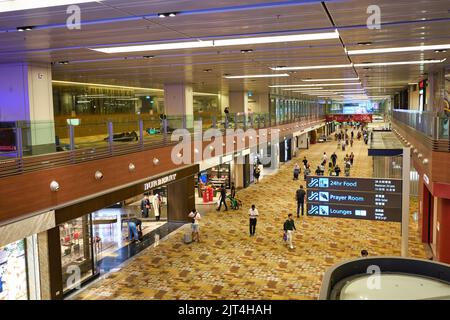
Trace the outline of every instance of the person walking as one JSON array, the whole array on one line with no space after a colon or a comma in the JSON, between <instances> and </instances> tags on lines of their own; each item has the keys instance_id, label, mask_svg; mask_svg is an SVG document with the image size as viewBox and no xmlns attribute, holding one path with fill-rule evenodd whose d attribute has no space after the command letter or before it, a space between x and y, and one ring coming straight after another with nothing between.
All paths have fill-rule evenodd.
<instances>
[{"instance_id":1,"label":"person walking","mask_svg":"<svg viewBox=\"0 0 450 320\"><path fill-rule=\"evenodd\" d=\"M337 160L337 156L335 152L333 152L332 156L331 154L331 160L334 168L336 166Z\"/></svg>"},{"instance_id":2,"label":"person walking","mask_svg":"<svg viewBox=\"0 0 450 320\"><path fill-rule=\"evenodd\" d=\"M308 161L305 155L304 158L302 161L304 165L304 168L306 168L308 164Z\"/></svg>"},{"instance_id":3,"label":"person walking","mask_svg":"<svg viewBox=\"0 0 450 320\"><path fill-rule=\"evenodd\" d=\"M305 191L303 188L303 185L300 185L300 188L296 191L297 209L297 218L300 218L300 207L301 209L301 214L303 217L304 213L304 204L306 192Z\"/></svg>"},{"instance_id":4,"label":"person walking","mask_svg":"<svg viewBox=\"0 0 450 320\"><path fill-rule=\"evenodd\" d=\"M334 167L332 162L329 162L328 175L331 176L333 175L334 171Z\"/></svg>"},{"instance_id":5,"label":"person walking","mask_svg":"<svg viewBox=\"0 0 450 320\"><path fill-rule=\"evenodd\" d=\"M353 141L354 143L353 136L350 140L350 147L353 147Z\"/></svg>"},{"instance_id":6,"label":"person walking","mask_svg":"<svg viewBox=\"0 0 450 320\"><path fill-rule=\"evenodd\" d=\"M150 203L149 199L147 195L145 195L141 202L141 206L140 204L141 210L141 214L142 218L148 218L149 214L150 207Z\"/></svg>"},{"instance_id":7,"label":"person walking","mask_svg":"<svg viewBox=\"0 0 450 320\"><path fill-rule=\"evenodd\" d=\"M236 195L236 190L234 182L231 183L231 188L230 192L231 198L233 198L234 199Z\"/></svg>"},{"instance_id":8,"label":"person walking","mask_svg":"<svg viewBox=\"0 0 450 320\"><path fill-rule=\"evenodd\" d=\"M300 172L300 166L296 163L294 167L293 176L293 180L298 180L298 179Z\"/></svg>"},{"instance_id":9,"label":"person walking","mask_svg":"<svg viewBox=\"0 0 450 320\"><path fill-rule=\"evenodd\" d=\"M188 216L192 219L191 227L192 233L192 241L198 240L196 241L199 242L200 242L199 233L199 221L201 220L201 216L199 212L194 208L189 214Z\"/></svg>"},{"instance_id":10,"label":"person walking","mask_svg":"<svg viewBox=\"0 0 450 320\"><path fill-rule=\"evenodd\" d=\"M311 171L310 166L311 165L307 164L304 171L304 178L305 182L307 180L307 176L310 175Z\"/></svg>"},{"instance_id":11,"label":"person walking","mask_svg":"<svg viewBox=\"0 0 450 320\"><path fill-rule=\"evenodd\" d=\"M254 170L254 173L255 183L259 183L260 171L261 171L258 165L257 165Z\"/></svg>"},{"instance_id":12,"label":"person walking","mask_svg":"<svg viewBox=\"0 0 450 320\"><path fill-rule=\"evenodd\" d=\"M293 233L296 229L294 221L292 217L292 214L289 214L287 219L284 224L284 231L286 235L287 243L289 245L290 249L294 249L293 242Z\"/></svg>"},{"instance_id":13,"label":"person walking","mask_svg":"<svg viewBox=\"0 0 450 320\"><path fill-rule=\"evenodd\" d=\"M259 213L254 204L251 207L250 211L249 209L249 222L250 236L254 236L255 235L257 220Z\"/></svg>"},{"instance_id":14,"label":"person walking","mask_svg":"<svg viewBox=\"0 0 450 320\"><path fill-rule=\"evenodd\" d=\"M226 202L226 190L224 185L222 183L220 191L219 208L218 206L217 211L220 211L221 209L222 203L223 203L225 207L225 211L229 211L228 210Z\"/></svg>"},{"instance_id":15,"label":"person walking","mask_svg":"<svg viewBox=\"0 0 450 320\"><path fill-rule=\"evenodd\" d=\"M321 175L321 171L320 166L317 166L317 170L316 168L315 173L318 177L319 176Z\"/></svg>"},{"instance_id":16,"label":"person walking","mask_svg":"<svg viewBox=\"0 0 450 320\"><path fill-rule=\"evenodd\" d=\"M327 163L328 159L328 157L326 153L327 152L324 152L322 158L322 164L323 162Z\"/></svg>"},{"instance_id":17,"label":"person walking","mask_svg":"<svg viewBox=\"0 0 450 320\"><path fill-rule=\"evenodd\" d=\"M336 165L335 169L334 169L336 176L340 176L339 175L341 171L340 167L338 166L340 165Z\"/></svg>"},{"instance_id":18,"label":"person walking","mask_svg":"<svg viewBox=\"0 0 450 320\"><path fill-rule=\"evenodd\" d=\"M354 158L354 154L352 151L349 157L349 160L352 167L353 165Z\"/></svg>"}]
</instances>

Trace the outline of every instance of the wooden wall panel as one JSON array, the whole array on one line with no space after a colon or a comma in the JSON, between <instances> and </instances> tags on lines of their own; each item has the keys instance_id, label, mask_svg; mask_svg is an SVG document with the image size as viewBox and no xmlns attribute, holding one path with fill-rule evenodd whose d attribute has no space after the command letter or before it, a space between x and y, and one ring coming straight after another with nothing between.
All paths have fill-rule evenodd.
<instances>
[{"instance_id":1,"label":"wooden wall panel","mask_svg":"<svg viewBox=\"0 0 450 320\"><path fill-rule=\"evenodd\" d=\"M26 173L8 177L0 178L0 225L14 221L23 217L29 216L46 211L60 209L103 194L137 181L150 178L176 169L180 169L185 165L175 165L171 160L172 145L152 150L147 150L109 158ZM280 130L280 136L291 134L299 130L299 123L293 123L271 128ZM60 185L60 191L52 192L49 187L51 181L57 180ZM94 179L94 174L98 169L103 173L104 178L98 181ZM226 153L225 150L214 150L213 157ZM135 164L136 168L135 172L129 172L128 167L129 163ZM152 160L156 156L160 161L159 165L154 165ZM248 138L245 145L242 149L247 148L249 144ZM204 142L203 147L207 146L210 142ZM315 123L310 126L319 124Z\"/></svg>"},{"instance_id":2,"label":"wooden wall panel","mask_svg":"<svg viewBox=\"0 0 450 320\"><path fill-rule=\"evenodd\" d=\"M432 150L427 138L420 134L416 131L396 121L393 122L393 127L415 147L419 150L417 154L412 154L412 164L419 173L422 178L424 173L430 178L430 191L434 194L433 185L440 184L450 184L450 153L446 152L437 152ZM427 158L429 162L425 166L423 163L423 159ZM424 154L420 160L416 155L420 153Z\"/></svg>"}]
</instances>

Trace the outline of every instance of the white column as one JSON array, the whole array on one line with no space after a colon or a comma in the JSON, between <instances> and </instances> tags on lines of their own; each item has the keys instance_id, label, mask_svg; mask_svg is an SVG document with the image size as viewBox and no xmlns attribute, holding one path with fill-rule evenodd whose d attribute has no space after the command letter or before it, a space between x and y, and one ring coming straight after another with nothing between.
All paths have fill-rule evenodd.
<instances>
[{"instance_id":1,"label":"white column","mask_svg":"<svg viewBox=\"0 0 450 320\"><path fill-rule=\"evenodd\" d=\"M279 169L280 165L280 156L279 154L280 150L278 141L272 141L271 144L271 169Z\"/></svg>"},{"instance_id":2,"label":"white column","mask_svg":"<svg viewBox=\"0 0 450 320\"><path fill-rule=\"evenodd\" d=\"M254 102L249 102L248 105L249 106L248 110L250 113L250 109L252 113L269 113L269 93L265 92L263 93L257 93L252 97Z\"/></svg>"},{"instance_id":3,"label":"white column","mask_svg":"<svg viewBox=\"0 0 450 320\"><path fill-rule=\"evenodd\" d=\"M241 91L230 91L229 94L229 107L230 113L243 113L247 114L248 112L248 99L247 92Z\"/></svg>"},{"instance_id":4,"label":"white column","mask_svg":"<svg viewBox=\"0 0 450 320\"><path fill-rule=\"evenodd\" d=\"M229 97L228 92L220 92L219 95L219 103L221 111L221 113L222 115L226 107L229 107Z\"/></svg>"},{"instance_id":5,"label":"white column","mask_svg":"<svg viewBox=\"0 0 450 320\"><path fill-rule=\"evenodd\" d=\"M187 117L186 124L188 128L193 128L193 91L192 86L185 84L164 84L164 95L165 113L168 117L170 125L170 118L179 118L179 122L183 116Z\"/></svg>"},{"instance_id":6,"label":"white column","mask_svg":"<svg viewBox=\"0 0 450 320\"><path fill-rule=\"evenodd\" d=\"M31 125L23 130L24 142L24 147L29 146L33 154L55 151L55 136L53 104L52 81L51 66L46 64L22 63L0 65L0 121L26 121Z\"/></svg>"},{"instance_id":7,"label":"white column","mask_svg":"<svg viewBox=\"0 0 450 320\"><path fill-rule=\"evenodd\" d=\"M409 228L409 215L410 193L410 148L403 148L403 154L402 177L402 212L401 235L401 257L408 257L408 250Z\"/></svg>"}]
</instances>

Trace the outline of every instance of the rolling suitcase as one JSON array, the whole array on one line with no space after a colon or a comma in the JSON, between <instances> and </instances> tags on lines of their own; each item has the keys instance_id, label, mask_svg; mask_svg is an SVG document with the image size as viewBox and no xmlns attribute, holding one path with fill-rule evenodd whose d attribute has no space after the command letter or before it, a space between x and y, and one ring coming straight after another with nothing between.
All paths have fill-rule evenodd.
<instances>
[{"instance_id":1,"label":"rolling suitcase","mask_svg":"<svg viewBox=\"0 0 450 320\"><path fill-rule=\"evenodd\" d=\"M183 238L183 242L186 244L188 244L192 243L192 237L191 233L185 233Z\"/></svg>"}]
</instances>

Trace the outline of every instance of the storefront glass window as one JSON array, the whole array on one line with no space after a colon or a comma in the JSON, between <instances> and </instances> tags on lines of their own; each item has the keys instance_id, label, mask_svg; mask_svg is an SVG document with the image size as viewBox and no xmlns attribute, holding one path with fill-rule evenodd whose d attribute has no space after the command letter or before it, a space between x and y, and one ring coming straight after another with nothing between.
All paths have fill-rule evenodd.
<instances>
[{"instance_id":1,"label":"storefront glass window","mask_svg":"<svg viewBox=\"0 0 450 320\"><path fill-rule=\"evenodd\" d=\"M25 240L20 240L0 248L0 300L28 300L27 272L26 267L25 244Z\"/></svg>"},{"instance_id":2,"label":"storefront glass window","mask_svg":"<svg viewBox=\"0 0 450 320\"><path fill-rule=\"evenodd\" d=\"M85 280L94 275L94 263L92 253L91 230L91 218L89 214L84 216L70 221L60 226L61 255L62 260L63 287L65 292L78 286Z\"/></svg>"}]
</instances>

